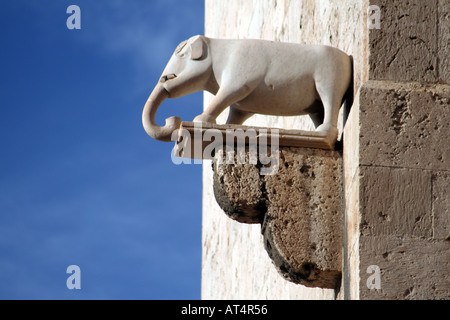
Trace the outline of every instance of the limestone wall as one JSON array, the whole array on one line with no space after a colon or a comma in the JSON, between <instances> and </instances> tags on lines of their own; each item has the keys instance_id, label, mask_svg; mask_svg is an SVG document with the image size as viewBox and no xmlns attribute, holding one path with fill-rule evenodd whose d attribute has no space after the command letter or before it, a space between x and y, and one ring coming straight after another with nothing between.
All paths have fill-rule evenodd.
<instances>
[{"instance_id":1,"label":"limestone wall","mask_svg":"<svg viewBox=\"0 0 450 320\"><path fill-rule=\"evenodd\" d=\"M359 147L359 165L355 167L352 174L357 192L357 204L353 203L354 213L349 215L358 221L354 221L352 255L358 255L359 262L348 264L353 273L348 283L348 299L450 299L450 185L450 148L447 143L450 130L450 85L448 56L449 56L450 5L449 1L377 1L371 0L371 4L377 4L382 11L381 28L369 30L368 45L368 81L361 86L359 94L359 110L355 109L349 129L358 130L358 138L353 140ZM367 269L371 264L380 267L380 289L368 289L367 284Z\"/></svg>"},{"instance_id":2,"label":"limestone wall","mask_svg":"<svg viewBox=\"0 0 450 320\"><path fill-rule=\"evenodd\" d=\"M450 149L447 145L450 132L449 81L449 2L444 0L389 1L385 0L258 0L250 1L228 0L205 0L205 36L225 38L253 38L303 43L328 44L339 48L353 56L355 68L355 99L344 130L340 128L343 133L343 171L345 194L343 257L343 277L340 290L309 288L286 281L277 272L264 249L260 226L239 223L227 217L217 204L213 192L213 174L210 161L203 161L203 234L202 299L386 299L449 298L450 259L449 224ZM310 130L314 127L308 117L287 117L283 118L255 115L245 123L252 125ZM369 289L366 284L369 275L366 271L371 264L380 267L381 289ZM380 29L368 29L367 10L370 4L380 7L381 21ZM219 117L218 123L224 123L227 111ZM204 103L208 105L212 95L205 94Z\"/></svg>"},{"instance_id":3,"label":"limestone wall","mask_svg":"<svg viewBox=\"0 0 450 320\"><path fill-rule=\"evenodd\" d=\"M365 22L365 1L303 1L297 0L273 1L205 0L205 35L210 37L246 39L252 38L301 43L310 43L331 44L353 55L358 64L366 64L363 45L365 36L362 26ZM205 161L203 171L203 253L202 276L202 299L334 299L336 294L333 289L308 288L288 282L278 274L263 246L260 225L247 225L236 222L228 218L217 205L212 188L212 171L210 161ZM278 117L255 115L245 123L252 125L310 130L314 128L308 117ZM361 82L367 72L358 69L357 82ZM205 107L211 99L210 94L205 94ZM226 110L218 122L223 123L226 118ZM340 21L355 21L355 24L345 24Z\"/></svg>"}]
</instances>

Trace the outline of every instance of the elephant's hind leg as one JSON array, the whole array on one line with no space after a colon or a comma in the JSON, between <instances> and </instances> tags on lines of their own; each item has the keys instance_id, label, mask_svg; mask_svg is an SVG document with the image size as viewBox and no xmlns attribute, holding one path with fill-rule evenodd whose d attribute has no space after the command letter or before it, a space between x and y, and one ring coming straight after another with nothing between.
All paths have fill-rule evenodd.
<instances>
[{"instance_id":1,"label":"elephant's hind leg","mask_svg":"<svg viewBox=\"0 0 450 320\"><path fill-rule=\"evenodd\" d=\"M310 114L309 115L315 127L316 128L323 123L324 117L324 115L323 106L321 106L321 110L320 111L316 113Z\"/></svg>"},{"instance_id":2,"label":"elephant's hind leg","mask_svg":"<svg viewBox=\"0 0 450 320\"><path fill-rule=\"evenodd\" d=\"M237 109L233 106L234 105L230 106L230 109L227 121L225 122L228 124L241 124L247 120L247 119L253 115L253 113L244 112L242 111Z\"/></svg>"},{"instance_id":3,"label":"elephant's hind leg","mask_svg":"<svg viewBox=\"0 0 450 320\"><path fill-rule=\"evenodd\" d=\"M324 86L318 85L317 90L322 101L324 114L323 115L323 123L316 127L316 131L320 131L325 132L330 139L336 140L338 136L338 128L337 128L339 112L341 106L342 96L337 90L332 90Z\"/></svg>"}]
</instances>

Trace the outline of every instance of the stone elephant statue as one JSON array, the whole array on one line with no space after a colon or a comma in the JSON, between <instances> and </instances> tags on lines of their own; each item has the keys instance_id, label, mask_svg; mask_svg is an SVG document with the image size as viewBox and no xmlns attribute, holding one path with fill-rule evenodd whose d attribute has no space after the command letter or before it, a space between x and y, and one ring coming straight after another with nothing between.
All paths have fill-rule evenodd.
<instances>
[{"instance_id":1,"label":"stone elephant statue","mask_svg":"<svg viewBox=\"0 0 450 320\"><path fill-rule=\"evenodd\" d=\"M198 35L179 44L165 68L159 81L146 103L142 115L143 126L150 136L160 141L170 141L172 132L179 128L182 119L175 117L168 118L162 128L155 123L155 113L165 98L175 98L199 91L205 90L215 95L210 104L194 121L215 123L215 119L226 107L231 106L227 123L240 125L254 113L280 116L309 115L318 131L326 132L327 138L336 141L338 133L337 125L339 110L345 98L353 95L352 76L352 57L336 48L323 45L310 45L259 40L242 40L216 39Z\"/></svg>"}]
</instances>

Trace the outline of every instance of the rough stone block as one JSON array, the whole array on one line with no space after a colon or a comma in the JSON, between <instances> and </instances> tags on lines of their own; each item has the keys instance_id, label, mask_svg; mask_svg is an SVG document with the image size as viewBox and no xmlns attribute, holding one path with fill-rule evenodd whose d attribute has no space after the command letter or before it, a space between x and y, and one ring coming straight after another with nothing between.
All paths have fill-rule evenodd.
<instances>
[{"instance_id":1,"label":"rough stone block","mask_svg":"<svg viewBox=\"0 0 450 320\"><path fill-rule=\"evenodd\" d=\"M414 169L379 167L368 167L362 166L360 169L361 174L360 183L360 207L361 221L360 230L362 235L374 235L379 236L384 235L409 236L431 238L432 234L431 191L431 171Z\"/></svg>"},{"instance_id":2,"label":"rough stone block","mask_svg":"<svg viewBox=\"0 0 450 320\"><path fill-rule=\"evenodd\" d=\"M449 57L450 39L450 2L447 0L438 0L438 68L439 82L442 83L450 84L450 69L448 61Z\"/></svg>"},{"instance_id":3,"label":"rough stone block","mask_svg":"<svg viewBox=\"0 0 450 320\"><path fill-rule=\"evenodd\" d=\"M376 237L370 236L360 238L360 299L367 299L450 299L450 293L450 253L450 242L418 239L403 239L396 237L382 236ZM366 271L372 265L380 268L380 289L374 288L370 289L367 285L367 279L374 274Z\"/></svg>"},{"instance_id":4,"label":"rough stone block","mask_svg":"<svg viewBox=\"0 0 450 320\"><path fill-rule=\"evenodd\" d=\"M372 165L447 170L450 166L450 149L447 142L450 132L450 85L442 85L424 86L418 83L398 83L386 81L368 81L360 89L360 163L364 165Z\"/></svg>"},{"instance_id":5,"label":"rough stone block","mask_svg":"<svg viewBox=\"0 0 450 320\"><path fill-rule=\"evenodd\" d=\"M450 185L450 172L434 172L432 178L432 191L433 193L432 197L433 204L432 211L434 222L433 220L433 225L434 229L433 236L436 239L444 239L450 242L450 193L449 189Z\"/></svg>"},{"instance_id":6,"label":"rough stone block","mask_svg":"<svg viewBox=\"0 0 450 320\"><path fill-rule=\"evenodd\" d=\"M343 201L342 177L342 158L340 152L305 148L287 148L281 147L279 155L279 167L276 174L261 176L257 165L214 164L214 185L216 200L228 216L241 222L252 223L262 222L262 229L265 247L280 274L288 280L309 287L336 288L340 283L342 264Z\"/></svg>"},{"instance_id":7,"label":"rough stone block","mask_svg":"<svg viewBox=\"0 0 450 320\"><path fill-rule=\"evenodd\" d=\"M213 163L213 182L214 194L217 202L225 213L234 220L244 223L262 223L266 209L266 199L264 196L264 184L262 179L260 179L260 170L256 165L248 164L241 164L237 165L231 164L218 164L217 161ZM246 153L246 163L248 163L248 153ZM225 155L222 162L225 163Z\"/></svg>"},{"instance_id":8,"label":"rough stone block","mask_svg":"<svg viewBox=\"0 0 450 320\"><path fill-rule=\"evenodd\" d=\"M394 1L390 0L371 0L369 3L380 6L381 20L380 29L369 29L369 80L386 80L432 82L438 82L437 25L437 1L409 0Z\"/></svg>"}]
</instances>

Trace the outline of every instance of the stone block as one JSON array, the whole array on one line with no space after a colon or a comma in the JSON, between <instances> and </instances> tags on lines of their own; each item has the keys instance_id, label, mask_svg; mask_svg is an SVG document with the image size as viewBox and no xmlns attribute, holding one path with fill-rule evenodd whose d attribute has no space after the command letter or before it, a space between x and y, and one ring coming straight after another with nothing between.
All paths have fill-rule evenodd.
<instances>
[{"instance_id":1,"label":"stone block","mask_svg":"<svg viewBox=\"0 0 450 320\"><path fill-rule=\"evenodd\" d=\"M264 196L264 186L263 181L260 177L260 170L256 165L248 164L232 165L234 164L220 164L213 162L213 182L214 194L217 202L224 212L232 219L244 223L262 223L265 213L267 209L266 204L266 199ZM246 154L247 159L248 161L248 152Z\"/></svg>"},{"instance_id":2,"label":"stone block","mask_svg":"<svg viewBox=\"0 0 450 320\"><path fill-rule=\"evenodd\" d=\"M430 240L401 238L388 236L362 236L360 240L360 299L404 299L408 300L439 299L450 299L450 277L450 242ZM374 288L370 289L367 285L367 281L374 273L366 271L370 265L379 267L380 273L380 289Z\"/></svg>"},{"instance_id":3,"label":"stone block","mask_svg":"<svg viewBox=\"0 0 450 320\"><path fill-rule=\"evenodd\" d=\"M432 213L434 221L433 222L433 229L434 227L433 237L436 239L444 239L450 242L450 193L449 189L450 185L450 172L446 171L439 171L433 173L432 180L432 200L433 202Z\"/></svg>"},{"instance_id":4,"label":"stone block","mask_svg":"<svg viewBox=\"0 0 450 320\"><path fill-rule=\"evenodd\" d=\"M361 216L360 231L362 235L372 235L379 236L388 235L431 238L432 234L431 191L431 171L427 170L400 168L378 167L370 167L362 166L360 169L361 174L360 181L360 212Z\"/></svg>"},{"instance_id":5,"label":"stone block","mask_svg":"<svg viewBox=\"0 0 450 320\"><path fill-rule=\"evenodd\" d=\"M442 83L450 84L450 69L448 61L449 57L450 39L450 2L447 0L438 0L438 68L439 82Z\"/></svg>"},{"instance_id":6,"label":"stone block","mask_svg":"<svg viewBox=\"0 0 450 320\"><path fill-rule=\"evenodd\" d=\"M424 86L418 83L400 83L385 81L368 81L360 89L360 163L364 165L371 165L446 170L450 167L450 149L447 142L450 132L450 85L442 85Z\"/></svg>"},{"instance_id":7,"label":"stone block","mask_svg":"<svg viewBox=\"0 0 450 320\"><path fill-rule=\"evenodd\" d=\"M370 3L380 7L381 19L380 29L370 29L368 47L370 51L369 58L369 80L385 80L429 82L434 83L438 81L437 14L437 1L409 0L394 1L390 0L371 0Z\"/></svg>"}]
</instances>

